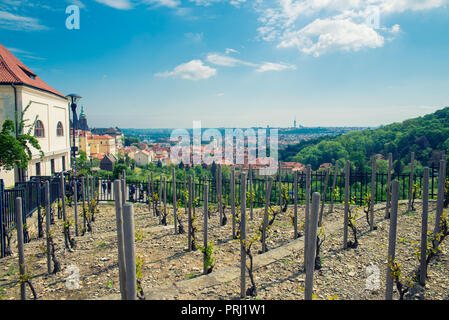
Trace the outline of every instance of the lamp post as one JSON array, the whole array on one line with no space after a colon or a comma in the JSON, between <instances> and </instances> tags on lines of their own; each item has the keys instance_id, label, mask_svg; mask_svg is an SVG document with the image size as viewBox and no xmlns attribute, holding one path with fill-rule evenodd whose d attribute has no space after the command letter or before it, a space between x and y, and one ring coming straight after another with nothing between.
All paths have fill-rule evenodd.
<instances>
[{"instance_id":1,"label":"lamp post","mask_svg":"<svg viewBox=\"0 0 449 320\"><path fill-rule=\"evenodd\" d=\"M70 100L72 113L73 113L72 121L73 137L73 145L71 150L73 159L72 160L72 167L74 171L75 174L76 172L75 166L76 156L76 142L75 138L77 125L76 111L77 105L79 101L82 97L76 94L70 94L65 97Z\"/></svg>"}]
</instances>

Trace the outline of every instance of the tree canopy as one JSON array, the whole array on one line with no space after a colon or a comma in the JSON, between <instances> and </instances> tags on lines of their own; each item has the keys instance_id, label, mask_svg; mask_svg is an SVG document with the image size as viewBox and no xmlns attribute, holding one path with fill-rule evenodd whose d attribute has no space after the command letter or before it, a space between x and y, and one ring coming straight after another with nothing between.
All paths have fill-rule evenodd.
<instances>
[{"instance_id":1,"label":"tree canopy","mask_svg":"<svg viewBox=\"0 0 449 320\"><path fill-rule=\"evenodd\" d=\"M315 171L322 163L334 163L338 161L342 166L344 160L349 159L354 167L363 168L370 165L370 156L380 154L386 157L391 152L393 156L395 171L400 172L404 170L409 162L411 152L415 152L415 159L425 166L437 165L443 151L449 154L449 106L432 114L408 120L401 123L395 123L374 129L352 132L335 137L322 137L302 142L296 145L291 146L284 151L280 152L281 161L296 161L311 165Z\"/></svg>"}]
</instances>

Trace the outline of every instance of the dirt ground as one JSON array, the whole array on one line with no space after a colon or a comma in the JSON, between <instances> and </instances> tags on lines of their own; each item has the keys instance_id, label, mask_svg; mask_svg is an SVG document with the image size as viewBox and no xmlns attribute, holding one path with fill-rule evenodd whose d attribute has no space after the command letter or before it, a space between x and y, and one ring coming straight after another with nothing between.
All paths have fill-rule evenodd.
<instances>
[{"instance_id":1,"label":"dirt ground","mask_svg":"<svg viewBox=\"0 0 449 320\"><path fill-rule=\"evenodd\" d=\"M62 271L48 276L45 249L45 239L32 234L32 240L25 245L26 267L39 300L64 300L95 299L120 293L118 272L115 212L114 203L101 203L92 230L84 235L74 236L74 226L70 229L76 241L76 249L72 252L64 248L62 221L57 219L52 227L56 248L56 257L61 264ZM375 221L378 230L370 231L363 211L357 223L359 233L359 246L355 249L342 250L343 236L341 228L332 232L327 231L328 226L343 223L343 205L336 205L333 213L327 214L328 209L326 205L321 237L324 241L320 253L322 268L316 271L314 277L314 299L384 299L387 264L389 221L384 219L384 204L376 205ZM202 260L203 255L199 250L187 252L187 234L175 235L173 225L173 218L169 215L168 226L164 227L146 205L136 204L134 208L136 233L136 254L142 261L143 288L159 287L201 275L203 268ZM301 249L284 258L255 270L257 296L248 299L304 299L303 249ZM421 226L421 205L417 203L415 212L406 212L407 206L404 201L399 209L396 255L397 261L403 265L402 275L407 276L420 264L414 254L419 243ZM238 240L232 240L232 225L229 208L225 211L228 218L226 226L219 226L218 213L213 213L209 223L208 237L214 244L214 271L220 270L239 265L240 247ZM441 245L442 251L429 265L427 282L422 299L449 299L449 269L447 240ZM12 246L13 255L0 259L0 273L1 299L20 299L17 248ZM178 299L237 299L240 293L239 278L226 283L179 295ZM267 243L269 249L277 248L293 240L293 228L291 222L294 207L290 206L286 213L281 213L276 219ZM254 235L262 221L263 209L254 209L254 218L249 221L248 236ZM202 209L198 208L196 239L202 245ZM433 230L435 203L430 203L429 230ZM299 205L299 226L303 223L304 207ZM256 254L261 248L260 243L256 242L252 251ZM68 216L73 220L73 210L68 206ZM185 213L183 219L184 228L188 229ZM80 287L72 286L73 278ZM32 298L31 291L27 289L28 298ZM399 298L395 289L394 298ZM353 237L350 231L349 240Z\"/></svg>"}]
</instances>

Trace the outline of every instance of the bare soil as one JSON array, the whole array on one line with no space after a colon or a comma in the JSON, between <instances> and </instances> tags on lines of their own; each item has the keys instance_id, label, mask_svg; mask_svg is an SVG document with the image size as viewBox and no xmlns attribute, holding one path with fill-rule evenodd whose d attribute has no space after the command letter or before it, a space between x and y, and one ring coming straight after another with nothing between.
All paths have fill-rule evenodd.
<instances>
[{"instance_id":1,"label":"bare soil","mask_svg":"<svg viewBox=\"0 0 449 320\"><path fill-rule=\"evenodd\" d=\"M56 248L56 257L60 261L62 271L48 276L45 249L45 239L32 234L32 240L25 245L26 266L39 299L46 300L63 300L96 299L120 293L118 272L115 212L114 203L101 203L91 232L75 237L77 246L73 253L64 248L62 221L57 219L52 227ZM327 205L324 211L323 230L325 238L320 255L323 267L314 274L314 299L384 299L387 262L389 220L384 219L384 204L376 205L375 218L376 230L370 232L363 211L357 225L359 232L359 246L355 249L342 250L343 232L341 228L332 232L327 231L327 226L343 223L343 205L336 205L333 213L327 214ZM203 268L203 253L199 250L187 252L187 234L175 234L171 213L166 227L160 225L159 220L146 205L136 204L134 208L136 232L136 254L143 259L143 288L152 288L171 284L202 275ZM301 249L280 260L255 270L257 296L247 299L304 299L303 249ZM402 274L407 277L420 264L414 252L419 244L421 225L421 207L418 203L414 212L406 212L407 204L402 202L399 211L396 256L403 269ZM209 222L208 239L213 242L215 262L213 272L239 265L240 247L238 240L232 239L232 224L229 208L225 211L228 218L226 226L220 226L218 213L213 213ZM441 245L442 251L429 265L427 282L422 299L449 299L449 264L447 240ZM20 299L17 248L12 246L13 255L0 260L0 282L3 299ZM238 299L240 294L239 278L225 283L180 294L176 299ZM268 239L268 248L272 250L293 240L293 227L291 221L293 210L291 205L285 213L281 213L277 218ZM248 236L254 235L262 222L263 209L254 209L254 218L249 221ZM198 217L196 223L198 230L196 234L198 244L202 245L202 209L197 207ZM79 271L79 288L72 289L69 282L72 270ZM433 230L435 203L430 203L429 230ZM304 206L299 206L299 226L303 224ZM256 255L262 246L256 241L252 252ZM183 213L183 229L187 230L187 218ZM73 221L73 210L68 206L68 215ZM379 280L370 285L373 275ZM394 299L400 297L394 289ZM28 297L32 298L31 291L27 289ZM74 226L70 231L74 237ZM353 237L350 231L349 240ZM180 214L185 210L180 208Z\"/></svg>"}]
</instances>

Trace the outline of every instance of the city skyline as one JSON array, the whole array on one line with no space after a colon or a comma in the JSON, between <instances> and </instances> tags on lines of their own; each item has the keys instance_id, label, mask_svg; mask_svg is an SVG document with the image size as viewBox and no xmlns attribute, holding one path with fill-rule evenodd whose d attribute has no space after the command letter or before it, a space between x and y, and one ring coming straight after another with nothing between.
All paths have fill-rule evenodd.
<instances>
[{"instance_id":1,"label":"city skyline","mask_svg":"<svg viewBox=\"0 0 449 320\"><path fill-rule=\"evenodd\" d=\"M322 1L240 1L201 0L194 1L138 0L67 0L56 3L47 0L25 1L5 0L0 5L0 29L3 44L47 83L64 94L75 92L84 97L79 104L84 105L91 127L152 128L190 128L193 121L201 120L204 127L291 127L295 116L298 124L307 127L375 127L424 115L449 105L449 62L446 55L449 48L449 12L446 0L402 1ZM65 23L69 15L65 9L74 4L80 9L80 30L69 30Z\"/></svg>"}]
</instances>

